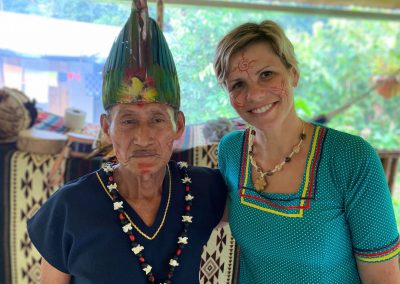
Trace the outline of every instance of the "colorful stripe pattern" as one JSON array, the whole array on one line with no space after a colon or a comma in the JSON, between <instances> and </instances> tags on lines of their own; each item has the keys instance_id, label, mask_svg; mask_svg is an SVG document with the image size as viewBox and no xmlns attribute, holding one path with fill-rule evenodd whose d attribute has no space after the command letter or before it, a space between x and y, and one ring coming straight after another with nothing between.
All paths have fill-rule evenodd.
<instances>
[{"instance_id":1,"label":"colorful stripe pattern","mask_svg":"<svg viewBox=\"0 0 400 284\"><path fill-rule=\"evenodd\" d=\"M379 262L388 260L392 258L400 253L400 239L398 236L397 239L389 244L389 245L382 248L367 250L354 249L354 252L356 259L366 262Z\"/></svg>"},{"instance_id":2,"label":"colorful stripe pattern","mask_svg":"<svg viewBox=\"0 0 400 284\"><path fill-rule=\"evenodd\" d=\"M60 116L47 112L42 111L38 111L38 116L35 122L34 128L42 130L53 131L59 133L63 133L67 132L68 129L64 126L64 118Z\"/></svg>"},{"instance_id":3,"label":"colorful stripe pattern","mask_svg":"<svg viewBox=\"0 0 400 284\"><path fill-rule=\"evenodd\" d=\"M269 194L259 193L254 190L251 179L251 165L249 157L249 141L251 133L251 129L247 129L244 135L242 150L240 178L239 185L240 189L239 191L241 204L274 214L294 218L302 218L305 210L310 210L310 201L315 199L315 184L317 171L322 149L323 142L327 129L317 126L316 125L312 139L312 143L307 160L305 174L303 178L302 187L296 194L291 195L287 195L283 198L274 198L269 196Z\"/></svg>"}]
</instances>

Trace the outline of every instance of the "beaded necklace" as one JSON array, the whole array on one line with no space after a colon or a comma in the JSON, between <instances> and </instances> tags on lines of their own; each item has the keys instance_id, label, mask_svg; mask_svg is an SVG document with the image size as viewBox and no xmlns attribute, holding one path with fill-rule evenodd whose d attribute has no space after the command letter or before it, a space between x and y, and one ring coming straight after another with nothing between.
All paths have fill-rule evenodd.
<instances>
[{"instance_id":1,"label":"beaded necklace","mask_svg":"<svg viewBox=\"0 0 400 284\"><path fill-rule=\"evenodd\" d=\"M277 164L273 169L264 172L257 164L253 156L253 147L255 131L254 129L251 129L249 133L249 156L251 164L255 169L258 175L259 175L254 182L254 186L257 192L262 192L267 188L269 184L266 178L272 176L273 174L282 170L285 164L291 161L294 155L300 152L302 143L306 137L304 123L302 120L302 131L299 137L299 141L293 148L290 154L285 157L281 163Z\"/></svg>"},{"instance_id":2,"label":"beaded necklace","mask_svg":"<svg viewBox=\"0 0 400 284\"><path fill-rule=\"evenodd\" d=\"M108 163L104 164L103 169L106 173L108 177L108 182L107 189L104 185L99 176L98 177L104 189L113 202L113 207L116 212L121 223L123 232L127 235L131 243L131 250L137 258L139 263L147 278L149 283L170 284L173 277L174 269L180 265L178 261L183 249L188 243L188 227L192 222L193 216L191 216L190 212L192 208L192 201L194 197L190 188L191 180L187 170L188 166L186 162L179 162L177 163L183 174L183 178L181 181L185 186L185 200L184 213L182 216L183 229L177 239L177 248L174 254L168 263L169 271L167 274L166 280L162 281L157 280L155 276L152 272L152 267L146 260L144 256L144 247L138 243L134 234L133 233L133 228L143 235L136 225L132 221L124 210L124 203L118 191L116 182L113 179L114 163ZM169 197L171 193L171 175L168 163L167 165L167 169L169 180ZM165 210L168 211L169 201ZM166 212L163 219L163 223L165 218ZM159 231L162 225L161 224L158 230Z\"/></svg>"}]
</instances>

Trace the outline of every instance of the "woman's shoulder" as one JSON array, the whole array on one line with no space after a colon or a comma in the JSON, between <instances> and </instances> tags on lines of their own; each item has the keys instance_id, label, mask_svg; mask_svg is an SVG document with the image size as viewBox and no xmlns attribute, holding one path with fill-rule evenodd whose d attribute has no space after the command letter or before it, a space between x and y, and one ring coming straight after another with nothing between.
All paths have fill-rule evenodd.
<instances>
[{"instance_id":1,"label":"woman's shoulder","mask_svg":"<svg viewBox=\"0 0 400 284\"><path fill-rule=\"evenodd\" d=\"M221 140L220 141L218 148L218 152L228 151L229 152L232 150L238 149L241 144L242 144L244 135L246 131L247 130L235 130L223 136Z\"/></svg>"},{"instance_id":2,"label":"woman's shoulder","mask_svg":"<svg viewBox=\"0 0 400 284\"><path fill-rule=\"evenodd\" d=\"M239 141L242 139L244 134L246 130L244 129L245 130L241 129L243 130L235 130L228 133L224 135L221 139L220 143L230 143L234 142Z\"/></svg>"},{"instance_id":3,"label":"woman's shoulder","mask_svg":"<svg viewBox=\"0 0 400 284\"><path fill-rule=\"evenodd\" d=\"M327 133L327 141L331 144L337 147L345 149L350 149L354 150L355 149L370 148L372 147L365 139L360 136L342 131L331 128L324 127L328 130Z\"/></svg>"},{"instance_id":4,"label":"woman's shoulder","mask_svg":"<svg viewBox=\"0 0 400 284\"><path fill-rule=\"evenodd\" d=\"M351 157L357 157L357 160L361 161L373 158L374 160L377 155L376 151L370 143L360 136L331 128L325 127L326 132L326 136L324 146L324 153L329 152L331 156L341 160L345 159L349 159Z\"/></svg>"}]
</instances>

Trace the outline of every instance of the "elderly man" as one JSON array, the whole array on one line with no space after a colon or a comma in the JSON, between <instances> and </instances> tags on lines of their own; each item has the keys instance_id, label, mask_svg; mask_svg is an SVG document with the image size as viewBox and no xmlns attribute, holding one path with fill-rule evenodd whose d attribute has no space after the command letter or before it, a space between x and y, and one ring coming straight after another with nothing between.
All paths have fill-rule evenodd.
<instances>
[{"instance_id":1,"label":"elderly man","mask_svg":"<svg viewBox=\"0 0 400 284\"><path fill-rule=\"evenodd\" d=\"M102 168L64 186L51 197L28 223L29 234L33 243L42 255L41 278L43 283L175 283L199 283L198 277L201 252L211 233L222 217L226 196L225 184L217 170L197 167L188 167L186 163L170 161L174 141L182 135L185 125L184 115L180 110L179 85L174 63L165 39L154 20L148 18L146 1L134 1L130 17L113 45L103 71L103 102L106 113L101 116L101 126L106 138L114 146L115 162L107 164Z\"/></svg>"}]
</instances>

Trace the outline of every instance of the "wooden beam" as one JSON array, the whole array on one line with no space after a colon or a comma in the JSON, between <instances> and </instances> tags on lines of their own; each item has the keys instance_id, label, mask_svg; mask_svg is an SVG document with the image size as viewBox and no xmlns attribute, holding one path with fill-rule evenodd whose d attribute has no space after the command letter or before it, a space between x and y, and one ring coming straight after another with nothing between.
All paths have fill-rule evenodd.
<instances>
[{"instance_id":1,"label":"wooden beam","mask_svg":"<svg viewBox=\"0 0 400 284\"><path fill-rule=\"evenodd\" d=\"M320 15L334 17L353 19L377 20L400 21L400 13L382 12L356 11L344 9L306 6L296 6L285 4L270 4L248 3L244 3L229 1L196 0L165 0L165 5L170 5L206 7L227 8L243 10L266 11L273 11L289 13L313 15ZM155 2L158 0L150 0L147 2ZM131 0L123 0L127 2Z\"/></svg>"}]
</instances>

